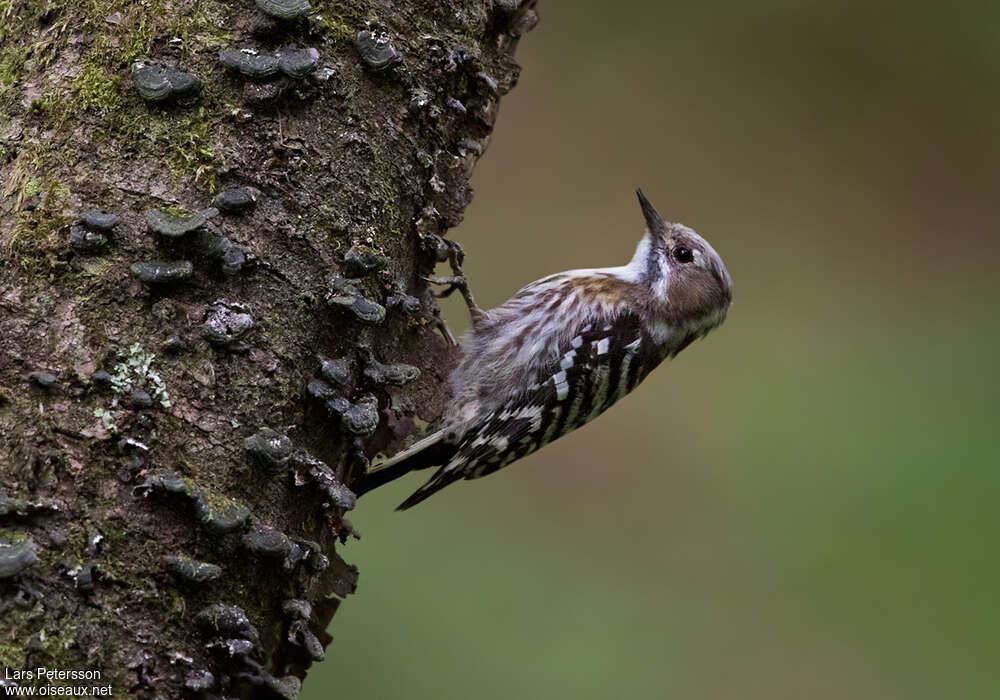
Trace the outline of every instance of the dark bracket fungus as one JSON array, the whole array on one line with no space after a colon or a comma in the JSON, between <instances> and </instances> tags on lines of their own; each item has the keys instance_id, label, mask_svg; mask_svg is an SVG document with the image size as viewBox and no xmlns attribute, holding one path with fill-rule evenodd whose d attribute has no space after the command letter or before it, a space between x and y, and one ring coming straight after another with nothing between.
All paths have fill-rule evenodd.
<instances>
[{"instance_id":1,"label":"dark bracket fungus","mask_svg":"<svg viewBox=\"0 0 1000 700\"><path fill-rule=\"evenodd\" d=\"M140 389L134 389L130 396L130 401L133 408L137 410L143 410L153 408L153 400L149 393Z\"/></svg>"},{"instance_id":2,"label":"dark bracket fungus","mask_svg":"<svg viewBox=\"0 0 1000 700\"><path fill-rule=\"evenodd\" d=\"M168 494L181 494L194 503L196 518L212 532L221 535L243 529L250 518L250 512L246 507L231 499L206 492L191 481L172 471L165 470L151 473L143 484L138 487L138 491L161 491Z\"/></svg>"},{"instance_id":3,"label":"dark bracket fungus","mask_svg":"<svg viewBox=\"0 0 1000 700\"><path fill-rule=\"evenodd\" d=\"M168 238L180 238L203 227L209 219L215 216L219 213L218 209L210 208L198 212L176 215L160 210L152 209L145 211L145 217L150 230Z\"/></svg>"},{"instance_id":4,"label":"dark bracket fungus","mask_svg":"<svg viewBox=\"0 0 1000 700\"><path fill-rule=\"evenodd\" d=\"M321 573L329 568L331 561L320 549L317 544L316 548L311 548L305 560L305 566L311 573L316 574Z\"/></svg>"},{"instance_id":5,"label":"dark bracket fungus","mask_svg":"<svg viewBox=\"0 0 1000 700\"><path fill-rule=\"evenodd\" d=\"M204 495L201 500L196 501L196 514L199 520L203 524L211 531L217 534L225 534L243 529L250 518L250 512L246 507L233 501L217 497L213 500L206 500Z\"/></svg>"},{"instance_id":6,"label":"dark bracket fungus","mask_svg":"<svg viewBox=\"0 0 1000 700\"><path fill-rule=\"evenodd\" d=\"M28 379L40 387L48 389L55 384L57 380L56 375L46 371L34 371L28 374Z\"/></svg>"},{"instance_id":7,"label":"dark bracket fungus","mask_svg":"<svg viewBox=\"0 0 1000 700\"><path fill-rule=\"evenodd\" d=\"M254 327L254 321L241 305L233 303L218 302L210 309L202 327L202 335L208 342L218 346L230 346Z\"/></svg>"},{"instance_id":8,"label":"dark bracket fungus","mask_svg":"<svg viewBox=\"0 0 1000 700\"><path fill-rule=\"evenodd\" d=\"M288 437L266 427L245 440L244 445L246 450L257 465L270 472L275 473L279 472L286 467L292 455L293 449L292 441Z\"/></svg>"},{"instance_id":9,"label":"dark bracket fungus","mask_svg":"<svg viewBox=\"0 0 1000 700\"><path fill-rule=\"evenodd\" d=\"M282 20L292 20L300 17L304 15L312 8L308 0L256 0L256 4L259 9L266 14Z\"/></svg>"},{"instance_id":10,"label":"dark bracket fungus","mask_svg":"<svg viewBox=\"0 0 1000 700\"><path fill-rule=\"evenodd\" d=\"M316 71L319 65L320 54L318 50L311 47L298 49L294 48L283 49L278 53L279 59L279 70L292 79L304 79Z\"/></svg>"},{"instance_id":11,"label":"dark bracket fungus","mask_svg":"<svg viewBox=\"0 0 1000 700\"><path fill-rule=\"evenodd\" d=\"M28 517L45 511L50 512L57 512L61 510L61 504L53 501L45 500L30 501L18 498L8 496L6 492L0 490L0 517L12 516L21 517Z\"/></svg>"},{"instance_id":12,"label":"dark bracket fungus","mask_svg":"<svg viewBox=\"0 0 1000 700\"><path fill-rule=\"evenodd\" d=\"M395 386L402 386L416 379L420 374L419 368L406 364L381 364L368 347L362 349L366 356L366 363L363 373L364 378L373 385L380 386L390 385Z\"/></svg>"},{"instance_id":13,"label":"dark bracket fungus","mask_svg":"<svg viewBox=\"0 0 1000 700\"><path fill-rule=\"evenodd\" d=\"M320 357L320 372L323 377L341 390L346 393L350 393L353 389L355 383L356 371L354 359L347 357L331 359Z\"/></svg>"},{"instance_id":14,"label":"dark bracket fungus","mask_svg":"<svg viewBox=\"0 0 1000 700\"><path fill-rule=\"evenodd\" d=\"M352 537L357 540L361 540L361 533L355 528L350 520L343 518L341 522L341 527L338 536L341 544L346 544L347 540Z\"/></svg>"},{"instance_id":15,"label":"dark bracket fungus","mask_svg":"<svg viewBox=\"0 0 1000 700\"><path fill-rule=\"evenodd\" d=\"M90 253L99 251L107 244L108 239L104 232L93 230L80 223L75 223L70 228L70 233L68 239L68 244L75 250L85 253Z\"/></svg>"},{"instance_id":16,"label":"dark bracket fungus","mask_svg":"<svg viewBox=\"0 0 1000 700\"><path fill-rule=\"evenodd\" d=\"M184 686L187 689L197 693L203 693L214 687L216 682L215 676L209 671L205 669L196 669L187 673L185 677Z\"/></svg>"},{"instance_id":17,"label":"dark bracket fungus","mask_svg":"<svg viewBox=\"0 0 1000 700\"><path fill-rule=\"evenodd\" d=\"M360 321L374 325L379 325L385 320L386 310L382 305L363 296L358 287L358 280L337 277L332 281L326 299L328 305L342 309L352 314Z\"/></svg>"},{"instance_id":18,"label":"dark bracket fungus","mask_svg":"<svg viewBox=\"0 0 1000 700\"><path fill-rule=\"evenodd\" d=\"M240 638L249 641L255 645L259 642L259 633L249 620L245 612L237 606L218 603L202 609L196 616L196 622L206 633L221 636L228 636Z\"/></svg>"},{"instance_id":19,"label":"dark bracket fungus","mask_svg":"<svg viewBox=\"0 0 1000 700\"><path fill-rule=\"evenodd\" d=\"M120 222L120 217L114 213L103 210L95 209L86 211L80 215L80 222L89 229L97 231L109 232L115 228Z\"/></svg>"},{"instance_id":20,"label":"dark bracket fungus","mask_svg":"<svg viewBox=\"0 0 1000 700\"><path fill-rule=\"evenodd\" d=\"M220 62L227 68L238 71L252 79L268 79L279 72L279 59L275 54L251 48L237 49L239 48L228 47L220 50L219 57Z\"/></svg>"},{"instance_id":21,"label":"dark bracket fungus","mask_svg":"<svg viewBox=\"0 0 1000 700\"><path fill-rule=\"evenodd\" d=\"M218 639L207 644L206 648L210 650L218 650L223 652L231 658L241 658L253 651L254 645L251 641L243 639Z\"/></svg>"},{"instance_id":22,"label":"dark bracket fungus","mask_svg":"<svg viewBox=\"0 0 1000 700\"><path fill-rule=\"evenodd\" d=\"M86 253L96 252L102 249L108 242L108 233L114 229L120 222L120 217L113 213L104 210L94 209L82 213L79 219L71 226L68 242L71 247L78 251Z\"/></svg>"},{"instance_id":23,"label":"dark bracket fungus","mask_svg":"<svg viewBox=\"0 0 1000 700\"><path fill-rule=\"evenodd\" d=\"M196 234L195 247L198 252L208 259L217 261L225 274L230 275L238 273L246 262L246 255L242 248L232 243L230 239L215 232L203 229Z\"/></svg>"},{"instance_id":24,"label":"dark bracket fungus","mask_svg":"<svg viewBox=\"0 0 1000 700\"><path fill-rule=\"evenodd\" d=\"M334 506L344 509L346 511L352 510L356 505L357 499L357 495L344 484L334 479L326 484L325 491ZM349 521L343 519L344 526L350 531ZM316 483L321 483L318 478ZM360 539L359 535L356 539Z\"/></svg>"},{"instance_id":25,"label":"dark bracket fungus","mask_svg":"<svg viewBox=\"0 0 1000 700\"><path fill-rule=\"evenodd\" d=\"M140 488L145 489L161 490L164 492L174 494L183 494L191 498L200 497L200 489L190 483L177 473L172 471L161 471L150 474L147 480Z\"/></svg>"},{"instance_id":26,"label":"dark bracket fungus","mask_svg":"<svg viewBox=\"0 0 1000 700\"><path fill-rule=\"evenodd\" d=\"M225 214L236 215L241 214L254 208L261 193L256 188L250 187L231 187L220 192L213 201L213 206Z\"/></svg>"},{"instance_id":27,"label":"dark bracket fungus","mask_svg":"<svg viewBox=\"0 0 1000 700\"><path fill-rule=\"evenodd\" d=\"M0 579L10 578L19 574L38 560L36 543L25 533L15 533L11 535L0 536Z\"/></svg>"},{"instance_id":28,"label":"dark bracket fungus","mask_svg":"<svg viewBox=\"0 0 1000 700\"><path fill-rule=\"evenodd\" d=\"M330 576L336 576L333 586L333 592L340 597L345 597L354 593L357 589L358 575L357 567L347 564L341 557L336 557L331 564L331 569Z\"/></svg>"},{"instance_id":29,"label":"dark bracket fungus","mask_svg":"<svg viewBox=\"0 0 1000 700\"><path fill-rule=\"evenodd\" d=\"M482 71L475 73L475 77L480 81L490 94L497 96L501 94L501 90L498 81L490 75Z\"/></svg>"},{"instance_id":30,"label":"dark bracket fungus","mask_svg":"<svg viewBox=\"0 0 1000 700\"><path fill-rule=\"evenodd\" d=\"M329 559L322 553L322 549L320 545L313 541L300 538L295 538L296 543L304 550L304 563L306 568L312 573L318 573L325 570L329 565Z\"/></svg>"},{"instance_id":31,"label":"dark bracket fungus","mask_svg":"<svg viewBox=\"0 0 1000 700\"><path fill-rule=\"evenodd\" d=\"M241 48L228 47L220 50L219 60L225 67L238 72L252 80L265 81L280 73L292 79L300 80L306 78L318 69L320 56L319 51L312 47L302 48L288 47L275 52L262 51L256 48Z\"/></svg>"},{"instance_id":32,"label":"dark bracket fungus","mask_svg":"<svg viewBox=\"0 0 1000 700\"><path fill-rule=\"evenodd\" d=\"M238 273L242 268L246 261L246 255L243 249L233 244L227 239L223 239L222 248L222 255L219 259L220 265L223 272L228 275L232 275Z\"/></svg>"},{"instance_id":33,"label":"dark bracket fungus","mask_svg":"<svg viewBox=\"0 0 1000 700\"><path fill-rule=\"evenodd\" d=\"M320 379L314 378L309 381L307 388L307 392L311 397L320 401L327 401L339 396L338 392L334 387Z\"/></svg>"},{"instance_id":34,"label":"dark bracket fungus","mask_svg":"<svg viewBox=\"0 0 1000 700\"><path fill-rule=\"evenodd\" d=\"M256 662L246 657L243 662L251 671L234 674L237 679L244 680L267 691L284 700L296 700L301 690L301 680L295 676L286 676L279 678L275 677Z\"/></svg>"},{"instance_id":35,"label":"dark bracket fungus","mask_svg":"<svg viewBox=\"0 0 1000 700\"><path fill-rule=\"evenodd\" d=\"M402 55L393 47L389 34L376 23L372 23L367 29L360 30L356 33L354 42L356 50L364 62L372 71L379 72L388 70L402 61Z\"/></svg>"},{"instance_id":36,"label":"dark bracket fungus","mask_svg":"<svg viewBox=\"0 0 1000 700\"><path fill-rule=\"evenodd\" d=\"M327 402L326 407L330 414L339 417L341 427L350 434L365 437L374 433L378 426L379 419L377 398L370 395L365 395L353 403L344 398L337 398Z\"/></svg>"},{"instance_id":37,"label":"dark bracket fungus","mask_svg":"<svg viewBox=\"0 0 1000 700\"><path fill-rule=\"evenodd\" d=\"M285 570L292 571L301 562L306 553L301 547L280 531L272 527L261 525L256 525L243 536L243 545L246 549L266 558L280 560Z\"/></svg>"},{"instance_id":38,"label":"dark bracket fungus","mask_svg":"<svg viewBox=\"0 0 1000 700\"><path fill-rule=\"evenodd\" d=\"M94 592L94 585L96 568L94 562L84 562L84 563L67 571L67 575L74 580L75 587L82 593L88 595Z\"/></svg>"},{"instance_id":39,"label":"dark bracket fungus","mask_svg":"<svg viewBox=\"0 0 1000 700\"><path fill-rule=\"evenodd\" d=\"M386 298L386 307L393 309L398 309L407 314L414 314L420 312L422 308L422 304L418 298L406 293L398 284L398 288Z\"/></svg>"},{"instance_id":40,"label":"dark bracket fungus","mask_svg":"<svg viewBox=\"0 0 1000 700\"><path fill-rule=\"evenodd\" d=\"M295 481L297 485L313 482L320 488L334 506L346 510L355 508L357 497L350 489L337 479L332 469L325 463L303 450L297 450L292 454L291 463L295 473ZM320 551L317 545L316 550Z\"/></svg>"},{"instance_id":41,"label":"dark bracket fungus","mask_svg":"<svg viewBox=\"0 0 1000 700\"><path fill-rule=\"evenodd\" d=\"M484 151L484 146L482 142L469 138L463 138L457 144L460 149L465 155L472 154L479 157Z\"/></svg>"},{"instance_id":42,"label":"dark bracket fungus","mask_svg":"<svg viewBox=\"0 0 1000 700\"><path fill-rule=\"evenodd\" d=\"M327 464L302 449L295 449L290 438L266 427L245 440L244 445L253 462L263 469L273 474L281 473L289 466L294 470L295 484L299 486L309 483L315 483L333 506L347 510L353 509L356 503L356 495L340 482ZM316 552L321 553L319 546L314 545ZM319 380L313 380L327 386Z\"/></svg>"},{"instance_id":43,"label":"dark bracket fungus","mask_svg":"<svg viewBox=\"0 0 1000 700\"><path fill-rule=\"evenodd\" d=\"M287 638L291 643L302 648L311 660L316 661L322 661L325 657L323 645L309 627L308 622L300 619L290 623Z\"/></svg>"},{"instance_id":44,"label":"dark bracket fungus","mask_svg":"<svg viewBox=\"0 0 1000 700\"><path fill-rule=\"evenodd\" d=\"M149 285L167 285L179 283L190 279L193 274L193 264L189 261L163 261L155 260L134 263L130 268L132 273L142 282Z\"/></svg>"},{"instance_id":45,"label":"dark bracket fungus","mask_svg":"<svg viewBox=\"0 0 1000 700\"><path fill-rule=\"evenodd\" d=\"M351 247L344 256L344 274L350 278L358 278L385 269L389 263L388 257L384 254L370 246L358 244Z\"/></svg>"},{"instance_id":46,"label":"dark bracket fungus","mask_svg":"<svg viewBox=\"0 0 1000 700\"><path fill-rule=\"evenodd\" d=\"M201 88L201 82L195 75L157 64L140 61L133 64L132 69L132 77L137 90L142 98L148 102L158 103L197 93Z\"/></svg>"},{"instance_id":47,"label":"dark bracket fungus","mask_svg":"<svg viewBox=\"0 0 1000 700\"><path fill-rule=\"evenodd\" d=\"M164 559L171 573L178 579L189 584L200 585L218 580L222 574L222 567L206 562L199 561L183 555L168 555Z\"/></svg>"},{"instance_id":48,"label":"dark bracket fungus","mask_svg":"<svg viewBox=\"0 0 1000 700\"><path fill-rule=\"evenodd\" d=\"M308 600L292 599L288 599L283 602L281 608L285 616L291 620L308 620L312 614L312 607Z\"/></svg>"}]
</instances>

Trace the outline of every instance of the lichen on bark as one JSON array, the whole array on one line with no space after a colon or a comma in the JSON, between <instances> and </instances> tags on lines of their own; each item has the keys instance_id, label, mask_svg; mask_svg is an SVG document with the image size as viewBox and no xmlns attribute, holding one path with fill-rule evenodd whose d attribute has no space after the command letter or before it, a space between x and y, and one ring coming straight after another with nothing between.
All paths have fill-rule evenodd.
<instances>
[{"instance_id":1,"label":"lichen on bark","mask_svg":"<svg viewBox=\"0 0 1000 700\"><path fill-rule=\"evenodd\" d=\"M470 198L469 175L489 140L499 100L518 80L512 54L519 36L534 24L533 1L319 1L297 19L280 20L263 13L255 2L206 0L0 0L0 540L25 544L0 585L0 663L9 667L99 668L119 693L172 698L187 693L290 696L329 641L325 628L358 576L333 546L354 532L344 515L354 503L349 484L375 453L390 449L441 411L454 350L437 331L437 306L423 279L440 257L446 230L459 222ZM317 50L258 80L220 64L220 51L232 47L288 59L295 50ZM172 237L151 229L148 211L207 212L194 231ZM361 30L389 43L401 58L382 65L358 52ZM254 192L246 208L219 213L210 207L218 192L237 187ZM115 213L121 220L106 230L89 231L80 218L94 208ZM136 90L137 72L148 65L156 69L145 98ZM176 90L170 81L182 73L197 78Z\"/></svg>"}]
</instances>

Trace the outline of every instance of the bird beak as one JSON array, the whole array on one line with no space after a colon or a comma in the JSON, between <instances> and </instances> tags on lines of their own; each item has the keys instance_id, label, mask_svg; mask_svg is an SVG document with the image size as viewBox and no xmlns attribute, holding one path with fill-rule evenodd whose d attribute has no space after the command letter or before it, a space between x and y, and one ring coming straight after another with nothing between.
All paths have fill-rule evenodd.
<instances>
[{"instance_id":1,"label":"bird beak","mask_svg":"<svg viewBox=\"0 0 1000 700\"><path fill-rule=\"evenodd\" d=\"M640 188L636 190L638 198L646 223L647 228L650 233L663 234L666 229L665 222L653 206L644 195Z\"/></svg>"}]
</instances>

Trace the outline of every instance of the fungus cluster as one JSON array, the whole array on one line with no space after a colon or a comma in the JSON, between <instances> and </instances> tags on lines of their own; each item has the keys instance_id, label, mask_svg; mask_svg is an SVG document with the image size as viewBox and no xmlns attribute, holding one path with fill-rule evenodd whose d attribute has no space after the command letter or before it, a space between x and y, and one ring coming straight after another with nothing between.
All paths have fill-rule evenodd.
<instances>
[{"instance_id":1,"label":"fungus cluster","mask_svg":"<svg viewBox=\"0 0 1000 700\"><path fill-rule=\"evenodd\" d=\"M362 60L372 71L381 72L388 70L402 61L402 56L394 47L391 42L391 38L386 30L380 25L376 23L370 23L366 29L359 30L355 36L354 44L357 51Z\"/></svg>"},{"instance_id":2,"label":"fungus cluster","mask_svg":"<svg viewBox=\"0 0 1000 700\"><path fill-rule=\"evenodd\" d=\"M287 47L275 52L269 52L254 48L241 48L227 47L220 51L219 60L225 67L238 72L252 80L266 80L281 74L293 79L304 79L316 71L319 66L320 55L317 49L309 47L305 48Z\"/></svg>"},{"instance_id":3,"label":"fungus cluster","mask_svg":"<svg viewBox=\"0 0 1000 700\"><path fill-rule=\"evenodd\" d=\"M71 225L68 243L74 250L84 253L93 253L101 251L108 242L110 233L120 222L120 217L113 213L107 211L94 209L83 213L78 220Z\"/></svg>"},{"instance_id":4,"label":"fungus cluster","mask_svg":"<svg viewBox=\"0 0 1000 700\"><path fill-rule=\"evenodd\" d=\"M132 65L132 78L138 92L143 99L151 103L163 103L198 93L201 88L201 81L194 74L186 72L152 61L138 61Z\"/></svg>"}]
</instances>

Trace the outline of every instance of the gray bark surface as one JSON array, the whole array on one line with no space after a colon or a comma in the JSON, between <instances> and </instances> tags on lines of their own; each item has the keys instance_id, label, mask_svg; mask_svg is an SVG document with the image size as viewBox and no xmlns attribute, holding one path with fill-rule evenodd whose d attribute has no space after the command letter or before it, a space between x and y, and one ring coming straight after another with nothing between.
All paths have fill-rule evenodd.
<instances>
[{"instance_id":1,"label":"gray bark surface","mask_svg":"<svg viewBox=\"0 0 1000 700\"><path fill-rule=\"evenodd\" d=\"M440 416L455 351L436 329L437 306L424 280L447 249L443 234L458 223L471 197L468 176L489 140L499 100L517 81L514 45L536 20L532 0L316 1L298 18L280 19L265 13L295 6L294 0L148 0L0 0L0 665L10 668L96 669L119 697L295 697L310 664L323 657L330 638L325 631L341 601L355 589L358 573L334 548L354 532L344 516L354 503L349 487L375 453L394 450L417 426ZM217 193L251 187L257 203L241 213L209 211ZM98 208L121 219L110 231L80 218ZM219 60L227 48L258 50L228 55L228 61L268 75L249 76ZM293 58L310 63L304 47L318 50L318 66L295 67ZM140 96L136 80L155 72L147 97Z\"/></svg>"}]
</instances>

